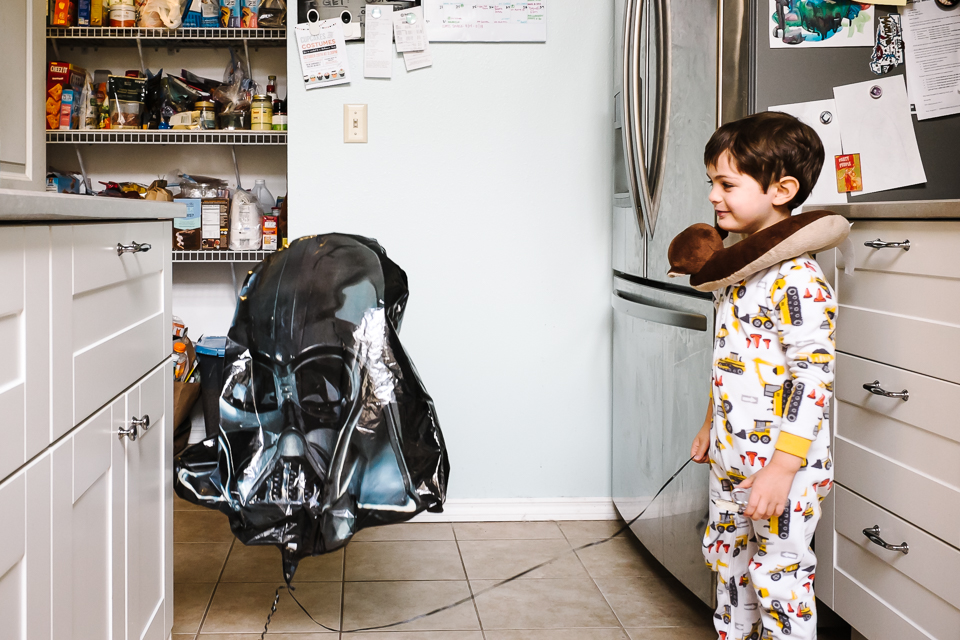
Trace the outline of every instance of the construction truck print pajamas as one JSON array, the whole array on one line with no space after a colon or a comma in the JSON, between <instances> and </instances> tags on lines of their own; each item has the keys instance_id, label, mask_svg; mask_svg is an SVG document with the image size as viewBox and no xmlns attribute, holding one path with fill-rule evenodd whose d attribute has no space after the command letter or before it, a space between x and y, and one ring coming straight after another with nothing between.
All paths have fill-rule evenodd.
<instances>
[{"instance_id":1,"label":"construction truck print pajamas","mask_svg":"<svg viewBox=\"0 0 960 640\"><path fill-rule=\"evenodd\" d=\"M720 640L811 639L816 638L816 616L813 586L816 558L809 546L821 513L820 504L832 486L832 467L829 443L829 409L834 379L836 299L818 264L807 254L756 273L715 293L717 334L714 349L712 400L714 409L710 453L710 521L703 540L705 562L718 574L718 608L714 621ZM763 469L777 448L804 459L789 493L789 503L782 516L756 522L716 504L715 500L734 501L732 491L741 481Z\"/></svg>"}]
</instances>

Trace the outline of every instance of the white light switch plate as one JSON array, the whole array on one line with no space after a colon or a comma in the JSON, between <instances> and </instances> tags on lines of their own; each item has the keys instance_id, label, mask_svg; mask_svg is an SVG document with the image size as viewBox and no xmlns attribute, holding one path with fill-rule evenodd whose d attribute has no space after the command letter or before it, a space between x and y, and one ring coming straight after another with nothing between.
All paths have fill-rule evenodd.
<instances>
[{"instance_id":1,"label":"white light switch plate","mask_svg":"<svg viewBox=\"0 0 960 640\"><path fill-rule=\"evenodd\" d=\"M367 104L344 104L344 143L367 143Z\"/></svg>"}]
</instances>

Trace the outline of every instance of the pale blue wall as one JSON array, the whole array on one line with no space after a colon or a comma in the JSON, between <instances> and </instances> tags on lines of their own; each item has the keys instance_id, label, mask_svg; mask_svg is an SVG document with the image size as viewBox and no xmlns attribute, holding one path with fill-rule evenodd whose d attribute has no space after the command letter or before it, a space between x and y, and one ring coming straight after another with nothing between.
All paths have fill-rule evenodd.
<instances>
[{"instance_id":1,"label":"pale blue wall","mask_svg":"<svg viewBox=\"0 0 960 640\"><path fill-rule=\"evenodd\" d=\"M290 47L290 143L288 156L291 236L336 231L375 236L410 277L411 297L401 336L436 403L452 462L450 498L605 497L610 495L610 390L611 386L610 241L613 143L612 49L613 1L550 1L547 44L432 44L434 67L407 74L397 58L392 81L362 79L362 44L348 45L353 83L309 92L294 80L300 73L295 49ZM369 104L369 144L342 143L343 103Z\"/></svg>"}]
</instances>

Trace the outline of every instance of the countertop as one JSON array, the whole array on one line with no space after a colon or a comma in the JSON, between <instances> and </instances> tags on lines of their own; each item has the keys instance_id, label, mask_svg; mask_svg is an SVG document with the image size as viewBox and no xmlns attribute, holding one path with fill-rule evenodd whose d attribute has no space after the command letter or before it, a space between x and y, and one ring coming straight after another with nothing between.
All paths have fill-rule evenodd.
<instances>
[{"instance_id":1,"label":"countertop","mask_svg":"<svg viewBox=\"0 0 960 640\"><path fill-rule=\"evenodd\" d=\"M824 206L810 205L809 210L825 209L842 215L851 220L864 219L894 219L909 220L932 219L960 219L960 200L930 200L928 201L902 201L853 203Z\"/></svg>"},{"instance_id":2,"label":"countertop","mask_svg":"<svg viewBox=\"0 0 960 640\"><path fill-rule=\"evenodd\" d=\"M160 202L119 198L85 196L4 189L0 189L0 222L9 221L28 221L140 220L172 219L186 216L186 205L179 203Z\"/></svg>"}]
</instances>

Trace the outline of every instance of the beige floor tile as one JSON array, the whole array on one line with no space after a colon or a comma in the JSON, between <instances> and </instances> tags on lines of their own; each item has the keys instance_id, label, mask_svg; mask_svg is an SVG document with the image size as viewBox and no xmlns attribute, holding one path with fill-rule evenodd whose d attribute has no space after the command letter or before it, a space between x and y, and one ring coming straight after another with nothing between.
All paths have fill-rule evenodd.
<instances>
[{"instance_id":1,"label":"beige floor tile","mask_svg":"<svg viewBox=\"0 0 960 640\"><path fill-rule=\"evenodd\" d=\"M640 543L631 537L613 539L598 545L575 551L591 576L595 578L606 577L618 577L643 576L650 575L657 565L656 561L641 547ZM570 544L576 549L592 541L583 539L571 539Z\"/></svg>"},{"instance_id":2,"label":"beige floor tile","mask_svg":"<svg viewBox=\"0 0 960 640\"><path fill-rule=\"evenodd\" d=\"M206 509L202 511L174 511L174 542L231 542L234 538L229 526L229 522L226 516L219 512Z\"/></svg>"},{"instance_id":3,"label":"beige floor tile","mask_svg":"<svg viewBox=\"0 0 960 640\"><path fill-rule=\"evenodd\" d=\"M674 626L683 627L712 626L712 611L691 593L656 574L641 577L609 577L596 579L597 585L625 627L637 628Z\"/></svg>"},{"instance_id":4,"label":"beige floor tile","mask_svg":"<svg viewBox=\"0 0 960 640\"><path fill-rule=\"evenodd\" d=\"M555 522L481 522L479 523L454 523L454 530L458 540L522 539L541 539L562 538L563 534Z\"/></svg>"},{"instance_id":5,"label":"beige floor tile","mask_svg":"<svg viewBox=\"0 0 960 640\"><path fill-rule=\"evenodd\" d=\"M350 634L347 637L351 640L484 640L484 634L480 631L415 631L411 632L374 632Z\"/></svg>"},{"instance_id":6,"label":"beige floor tile","mask_svg":"<svg viewBox=\"0 0 960 640\"><path fill-rule=\"evenodd\" d=\"M326 633L285 633L275 634L272 631L266 635L269 640L329 640L336 638L336 634ZM197 640L261 640L261 633L249 634L231 634L201 634L197 636Z\"/></svg>"},{"instance_id":7,"label":"beige floor tile","mask_svg":"<svg viewBox=\"0 0 960 640\"><path fill-rule=\"evenodd\" d=\"M590 629L578 628L580 629L516 630L505 630L485 631L485 640L629 640L628 636L620 628L610 628Z\"/></svg>"},{"instance_id":8,"label":"beige floor tile","mask_svg":"<svg viewBox=\"0 0 960 640\"><path fill-rule=\"evenodd\" d=\"M623 528L625 523L619 520L607 520L605 521L564 521L558 522L558 525L565 536L569 539L575 539L589 541L606 538L612 536ZM628 531L624 531L619 535L624 536L631 535Z\"/></svg>"},{"instance_id":9,"label":"beige floor tile","mask_svg":"<svg viewBox=\"0 0 960 640\"><path fill-rule=\"evenodd\" d=\"M554 561L526 575L520 579L572 577L587 577L586 571L566 540L483 540L458 542L469 580L488 579L505 579L548 560Z\"/></svg>"},{"instance_id":10,"label":"beige floor tile","mask_svg":"<svg viewBox=\"0 0 960 640\"><path fill-rule=\"evenodd\" d=\"M198 631L216 583L200 584L182 584L175 581L174 588L174 611L173 630L174 634L184 633L191 634L190 637Z\"/></svg>"},{"instance_id":11,"label":"beige floor tile","mask_svg":"<svg viewBox=\"0 0 960 640\"><path fill-rule=\"evenodd\" d=\"M172 640L195 640L197 634L178 634L174 633L176 634L172 634Z\"/></svg>"},{"instance_id":12,"label":"beige floor tile","mask_svg":"<svg viewBox=\"0 0 960 640\"><path fill-rule=\"evenodd\" d=\"M234 545L226 564L221 581L226 582L260 582L278 584L283 582L282 560L280 550L272 545L247 546L238 541ZM331 553L302 559L299 564L294 577L294 584L305 582L337 582L341 580L343 561L343 549Z\"/></svg>"},{"instance_id":13,"label":"beige floor tile","mask_svg":"<svg viewBox=\"0 0 960 640\"><path fill-rule=\"evenodd\" d=\"M627 631L632 640L716 640L718 636L715 630L711 627L699 627L695 628L685 627L662 627L660 628L628 628Z\"/></svg>"},{"instance_id":14,"label":"beige floor tile","mask_svg":"<svg viewBox=\"0 0 960 640\"><path fill-rule=\"evenodd\" d=\"M402 523L363 529L353 536L352 541L367 541L422 540L455 540L452 523Z\"/></svg>"},{"instance_id":15,"label":"beige floor tile","mask_svg":"<svg viewBox=\"0 0 960 640\"><path fill-rule=\"evenodd\" d=\"M210 511L207 507L200 506L182 499L174 492L173 501L173 511Z\"/></svg>"},{"instance_id":16,"label":"beige floor tile","mask_svg":"<svg viewBox=\"0 0 960 640\"><path fill-rule=\"evenodd\" d=\"M619 627L619 623L593 581L588 578L566 578L517 581L503 585L486 593L480 593L485 589L495 585L495 581L470 581L477 596L477 604L484 629L543 629L589 627Z\"/></svg>"},{"instance_id":17,"label":"beige floor tile","mask_svg":"<svg viewBox=\"0 0 960 640\"><path fill-rule=\"evenodd\" d=\"M351 542L346 549L346 581L407 580L466 580L456 541L385 541L383 542Z\"/></svg>"},{"instance_id":18,"label":"beige floor tile","mask_svg":"<svg viewBox=\"0 0 960 640\"><path fill-rule=\"evenodd\" d=\"M200 635L210 633L261 633L273 602L276 586L269 583L219 583ZM300 584L296 591L297 598L315 619L329 627L337 628L339 619L341 587L340 583L315 582ZM286 592L281 591L277 612L273 617L270 627L271 636L278 632L299 632L322 633L323 629L314 624L297 606Z\"/></svg>"},{"instance_id":19,"label":"beige floor tile","mask_svg":"<svg viewBox=\"0 0 960 640\"><path fill-rule=\"evenodd\" d=\"M219 543L187 543L175 542L173 554L174 558L174 584L191 583L214 583L218 581L226 559L231 546L229 542Z\"/></svg>"},{"instance_id":20,"label":"beige floor tile","mask_svg":"<svg viewBox=\"0 0 960 640\"><path fill-rule=\"evenodd\" d=\"M345 584L344 599L344 629L348 630L383 625L420 615L469 597L469 589L466 581L401 581L397 582L349 582ZM463 604L429 617L399 626L392 630L479 630L480 626L472 601L468 600Z\"/></svg>"}]
</instances>

